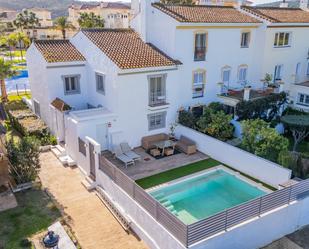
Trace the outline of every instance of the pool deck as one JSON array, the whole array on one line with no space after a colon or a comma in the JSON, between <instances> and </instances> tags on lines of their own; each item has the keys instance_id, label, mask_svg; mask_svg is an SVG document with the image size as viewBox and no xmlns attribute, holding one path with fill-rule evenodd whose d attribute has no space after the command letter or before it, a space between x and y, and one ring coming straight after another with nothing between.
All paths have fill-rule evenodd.
<instances>
[{"instance_id":1,"label":"pool deck","mask_svg":"<svg viewBox=\"0 0 309 249\"><path fill-rule=\"evenodd\" d=\"M124 164L113 156L111 152L107 151L103 151L101 154L109 160L127 175L134 180L136 180L150 176L156 174L172 169L176 168L192 163L207 159L210 157L198 151L195 154L189 155L182 153L159 159L155 159L155 158L146 153L144 149L140 147L133 150L141 156L141 160L134 165L127 168L125 168Z\"/></svg>"}]
</instances>

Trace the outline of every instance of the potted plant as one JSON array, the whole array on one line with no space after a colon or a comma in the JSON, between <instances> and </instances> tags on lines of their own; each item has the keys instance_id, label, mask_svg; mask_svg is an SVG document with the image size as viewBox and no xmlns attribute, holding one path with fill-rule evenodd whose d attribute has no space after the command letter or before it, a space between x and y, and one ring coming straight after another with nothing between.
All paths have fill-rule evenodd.
<instances>
[{"instance_id":1,"label":"potted plant","mask_svg":"<svg viewBox=\"0 0 309 249\"><path fill-rule=\"evenodd\" d=\"M272 75L268 73L266 73L264 79L260 80L264 83L264 89L265 87L270 88L275 88L276 86L277 85L273 83Z\"/></svg>"},{"instance_id":2,"label":"potted plant","mask_svg":"<svg viewBox=\"0 0 309 249\"><path fill-rule=\"evenodd\" d=\"M171 123L169 129L170 129L169 138L171 140L175 140L175 131L178 124L176 123Z\"/></svg>"}]
</instances>

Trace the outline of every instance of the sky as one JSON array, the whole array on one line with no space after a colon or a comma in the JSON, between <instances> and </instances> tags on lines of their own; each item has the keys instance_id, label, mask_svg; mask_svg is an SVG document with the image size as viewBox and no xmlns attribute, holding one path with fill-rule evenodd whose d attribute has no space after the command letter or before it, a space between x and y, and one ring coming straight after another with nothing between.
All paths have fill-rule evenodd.
<instances>
[{"instance_id":1,"label":"sky","mask_svg":"<svg viewBox=\"0 0 309 249\"><path fill-rule=\"evenodd\" d=\"M278 1L280 0L272 0L274 1L270 0L252 0L251 1L255 3L253 4L259 4L271 2ZM106 0L105 1L114 2L118 2L120 1L125 2L129 2L132 0ZM82 0L85 1L94 1L92 0Z\"/></svg>"}]
</instances>

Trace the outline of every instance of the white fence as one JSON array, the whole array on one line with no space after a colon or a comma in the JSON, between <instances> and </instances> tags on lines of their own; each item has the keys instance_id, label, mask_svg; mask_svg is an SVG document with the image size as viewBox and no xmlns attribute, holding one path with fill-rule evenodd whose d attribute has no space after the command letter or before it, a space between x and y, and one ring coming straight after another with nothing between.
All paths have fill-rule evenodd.
<instances>
[{"instance_id":1,"label":"white fence","mask_svg":"<svg viewBox=\"0 0 309 249\"><path fill-rule=\"evenodd\" d=\"M180 137L181 134L191 139L196 142L198 150L208 155L214 159L219 161L240 171L264 182L272 186L277 187L281 183L285 182L289 180L291 176L291 170L285 168L277 164L240 149L236 147L204 134L194 130L190 128L179 125L176 129L176 137Z\"/></svg>"}]
</instances>

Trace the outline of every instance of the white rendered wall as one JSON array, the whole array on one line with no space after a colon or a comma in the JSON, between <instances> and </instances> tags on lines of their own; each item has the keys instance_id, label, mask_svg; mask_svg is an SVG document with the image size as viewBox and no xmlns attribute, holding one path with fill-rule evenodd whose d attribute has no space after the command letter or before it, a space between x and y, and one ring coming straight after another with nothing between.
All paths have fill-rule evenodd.
<instances>
[{"instance_id":1,"label":"white rendered wall","mask_svg":"<svg viewBox=\"0 0 309 249\"><path fill-rule=\"evenodd\" d=\"M309 106L302 105L298 104L298 95L300 94L304 94L309 95L309 87L297 85L292 85L290 89L290 100L292 100L295 108L309 112Z\"/></svg>"},{"instance_id":2,"label":"white rendered wall","mask_svg":"<svg viewBox=\"0 0 309 249\"><path fill-rule=\"evenodd\" d=\"M233 146L209 136L186 127L179 125L176 129L176 135L178 138L183 135L191 139L196 142L198 150L223 163L264 182L277 188L279 184L285 182L289 180L291 176L291 170L284 168L279 165L250 153Z\"/></svg>"}]
</instances>

